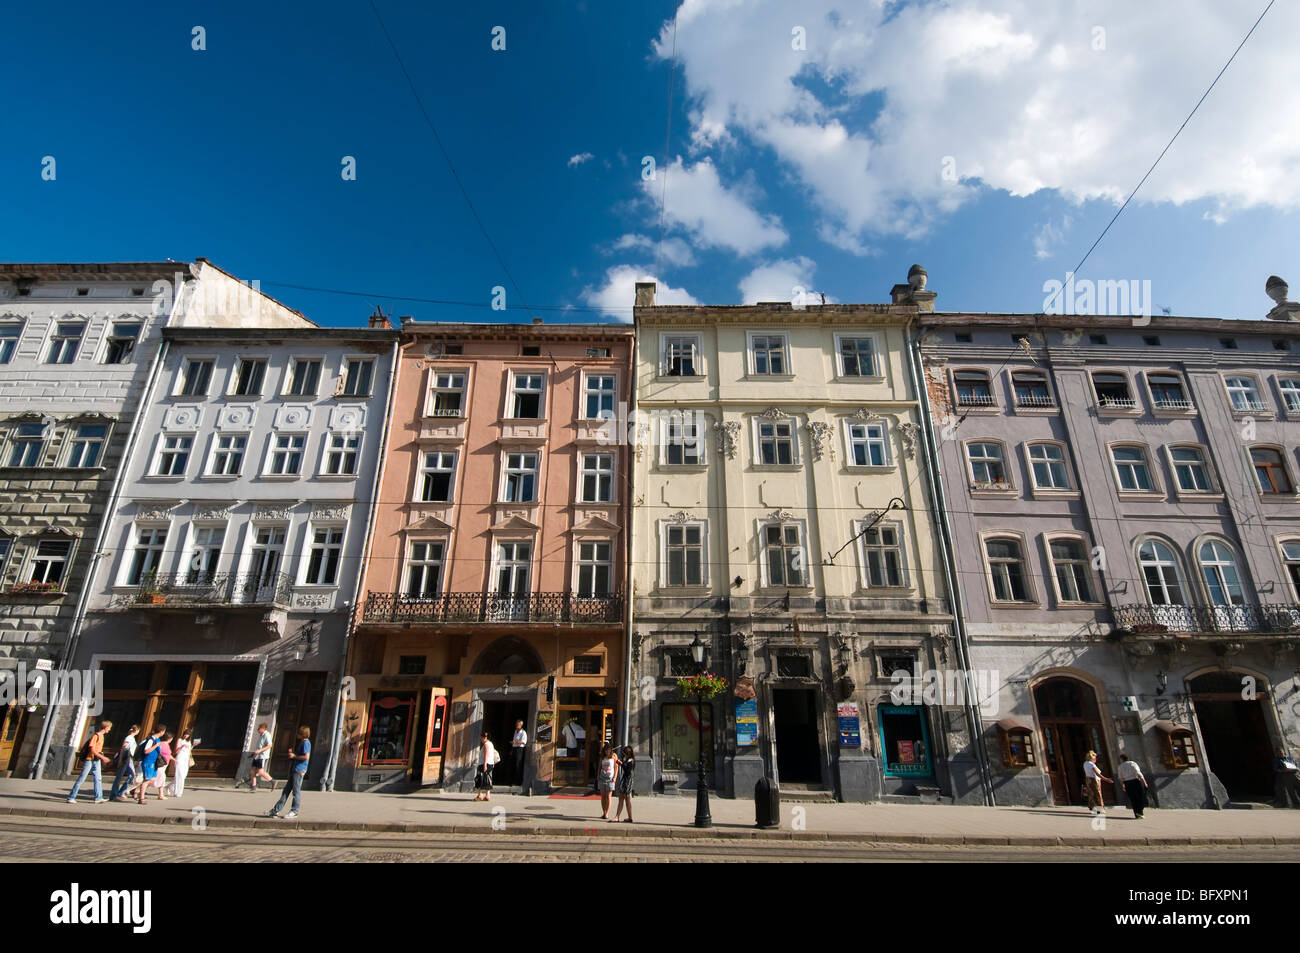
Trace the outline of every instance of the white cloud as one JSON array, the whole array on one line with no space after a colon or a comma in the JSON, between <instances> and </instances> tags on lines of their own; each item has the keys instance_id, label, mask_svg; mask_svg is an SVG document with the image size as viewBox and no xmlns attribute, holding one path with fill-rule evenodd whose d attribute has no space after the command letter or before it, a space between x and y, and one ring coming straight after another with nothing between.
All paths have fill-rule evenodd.
<instances>
[{"instance_id":1,"label":"white cloud","mask_svg":"<svg viewBox=\"0 0 1300 953\"><path fill-rule=\"evenodd\" d=\"M706 159L688 167L679 157L666 168L659 168L655 179L642 181L643 192L657 211L665 193L662 176L668 175L664 217L669 225L687 231L699 246L724 248L742 256L782 245L789 239L778 218L757 213L744 189L724 187L712 162Z\"/></svg>"},{"instance_id":2,"label":"white cloud","mask_svg":"<svg viewBox=\"0 0 1300 953\"><path fill-rule=\"evenodd\" d=\"M815 263L804 255L793 259L781 259L758 266L740 280L739 289L742 303L749 304L760 302L782 302L794 300L798 289L802 289L807 303L820 303L820 297L814 293L812 278L816 268Z\"/></svg>"},{"instance_id":3,"label":"white cloud","mask_svg":"<svg viewBox=\"0 0 1300 953\"><path fill-rule=\"evenodd\" d=\"M736 141L771 149L809 195L820 215L819 232L831 243L851 251L870 235L920 235L976 194L982 184L1020 197L1049 188L1072 200L1123 200L1166 143L1255 18L1254 10L1213 0L1096 0L1087 4L1044 4L1037 0L957 0L904 6L883 0L851 5L835 0L683 0L677 19L676 50L690 103L691 141L697 150ZM1300 61L1291 48L1300 27L1300 4L1279 4L1273 9L1138 195L1137 202L1212 202L1211 221L1253 206L1300 209L1300 96ZM799 25L807 32L807 51L791 50L790 30ZM672 39L669 21L653 46L666 59Z\"/></svg>"},{"instance_id":4,"label":"white cloud","mask_svg":"<svg viewBox=\"0 0 1300 953\"><path fill-rule=\"evenodd\" d=\"M1059 223L1049 221L1042 224L1035 233L1033 241L1036 259L1041 260L1051 257L1063 242L1072 224L1072 219L1070 215L1064 215Z\"/></svg>"},{"instance_id":5,"label":"white cloud","mask_svg":"<svg viewBox=\"0 0 1300 953\"><path fill-rule=\"evenodd\" d=\"M689 244L679 238L666 238L661 244L645 235L628 233L621 236L613 245L613 251L639 250L660 257L669 264L680 267L687 267L695 264L695 255Z\"/></svg>"},{"instance_id":6,"label":"white cloud","mask_svg":"<svg viewBox=\"0 0 1300 953\"><path fill-rule=\"evenodd\" d=\"M571 168L578 166L587 162L594 158L593 154L589 152L584 152L571 156L567 161L567 166Z\"/></svg>"},{"instance_id":7,"label":"white cloud","mask_svg":"<svg viewBox=\"0 0 1300 953\"><path fill-rule=\"evenodd\" d=\"M640 281L656 281L656 304L675 304L692 305L700 303L684 289L674 288L653 276L645 266L624 264L611 267L606 271L604 284L597 288L589 286L583 289L581 297L588 305L599 308L604 313L625 322L631 322L633 306L635 302L635 284Z\"/></svg>"}]
</instances>

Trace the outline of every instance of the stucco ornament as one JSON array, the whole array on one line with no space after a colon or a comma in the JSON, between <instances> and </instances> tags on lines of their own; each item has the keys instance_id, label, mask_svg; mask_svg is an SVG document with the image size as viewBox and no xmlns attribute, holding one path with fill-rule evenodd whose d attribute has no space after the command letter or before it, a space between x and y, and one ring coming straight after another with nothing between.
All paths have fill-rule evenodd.
<instances>
[{"instance_id":1,"label":"stucco ornament","mask_svg":"<svg viewBox=\"0 0 1300 953\"><path fill-rule=\"evenodd\" d=\"M806 425L811 437L811 445L814 460L820 460L828 454L830 459L834 460L834 446L831 440L832 428L828 423L821 421L814 421Z\"/></svg>"},{"instance_id":2,"label":"stucco ornament","mask_svg":"<svg viewBox=\"0 0 1300 953\"><path fill-rule=\"evenodd\" d=\"M196 522L219 521L229 521L232 504L208 504L206 505L196 505L192 519Z\"/></svg>"},{"instance_id":3,"label":"stucco ornament","mask_svg":"<svg viewBox=\"0 0 1300 953\"><path fill-rule=\"evenodd\" d=\"M325 504L316 504L312 506L311 521L316 522L322 522L345 521L349 518L351 505L347 503L329 503Z\"/></svg>"},{"instance_id":4,"label":"stucco ornament","mask_svg":"<svg viewBox=\"0 0 1300 953\"><path fill-rule=\"evenodd\" d=\"M911 422L903 422L896 427L900 438L905 456L909 459L914 459L916 451L916 441L918 433L918 429L917 425Z\"/></svg>"},{"instance_id":5,"label":"stucco ornament","mask_svg":"<svg viewBox=\"0 0 1300 953\"><path fill-rule=\"evenodd\" d=\"M198 406L185 405L169 408L164 417L164 429L193 429L198 427L201 415L201 411Z\"/></svg>"},{"instance_id":6,"label":"stucco ornament","mask_svg":"<svg viewBox=\"0 0 1300 953\"><path fill-rule=\"evenodd\" d=\"M734 459L736 455L740 430L740 424L735 421L727 421L714 424L714 429L718 436L720 452L728 459Z\"/></svg>"},{"instance_id":7,"label":"stucco ornament","mask_svg":"<svg viewBox=\"0 0 1300 953\"><path fill-rule=\"evenodd\" d=\"M229 406L222 409L218 422L218 429L227 430L248 430L252 427L255 414L254 408L250 406Z\"/></svg>"}]
</instances>

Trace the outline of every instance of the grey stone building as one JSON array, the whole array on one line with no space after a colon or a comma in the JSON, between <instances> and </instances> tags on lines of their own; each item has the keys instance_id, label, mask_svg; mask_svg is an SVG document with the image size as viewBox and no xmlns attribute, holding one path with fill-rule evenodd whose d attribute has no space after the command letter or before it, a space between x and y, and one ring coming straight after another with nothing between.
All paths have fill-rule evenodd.
<instances>
[{"instance_id":1,"label":"grey stone building","mask_svg":"<svg viewBox=\"0 0 1300 953\"><path fill-rule=\"evenodd\" d=\"M1300 327L1282 289L1270 286L1279 303L1267 320L966 314L925 316L920 343L967 629L973 672L988 676L983 739L998 804L1081 804L1081 767L1087 750L1096 749L1104 773L1111 778L1122 753L1142 765L1159 807L1193 807L1272 799L1272 749L1300 741L1293 701L1300 688L1300 368Z\"/></svg>"},{"instance_id":2,"label":"grey stone building","mask_svg":"<svg viewBox=\"0 0 1300 953\"><path fill-rule=\"evenodd\" d=\"M308 779L315 783L326 771L337 721L346 642L373 505L398 337L381 316L362 329L321 328L294 313L263 315L257 326L181 326L163 331L164 348L119 493L108 514L101 559L91 575L86 616L74 647L73 667L103 673L104 714L117 724L166 725L170 731L194 729L195 776L233 777L247 773L247 752L256 724L267 721L275 739L270 770L282 778L288 768L287 750L299 725L307 725L317 746ZM90 720L84 707L72 710L57 732L61 767L85 733Z\"/></svg>"}]
</instances>

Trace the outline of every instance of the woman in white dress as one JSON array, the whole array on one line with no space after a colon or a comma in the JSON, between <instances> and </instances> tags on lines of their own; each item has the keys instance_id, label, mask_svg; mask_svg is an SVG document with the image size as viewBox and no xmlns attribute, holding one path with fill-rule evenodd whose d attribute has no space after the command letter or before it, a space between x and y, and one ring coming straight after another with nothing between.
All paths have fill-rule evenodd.
<instances>
[{"instance_id":1,"label":"woman in white dress","mask_svg":"<svg viewBox=\"0 0 1300 953\"><path fill-rule=\"evenodd\" d=\"M192 738L192 730L188 729L181 733L174 752L174 773L173 784L174 796L179 797L183 796L185 783L192 760L191 753L193 745Z\"/></svg>"}]
</instances>

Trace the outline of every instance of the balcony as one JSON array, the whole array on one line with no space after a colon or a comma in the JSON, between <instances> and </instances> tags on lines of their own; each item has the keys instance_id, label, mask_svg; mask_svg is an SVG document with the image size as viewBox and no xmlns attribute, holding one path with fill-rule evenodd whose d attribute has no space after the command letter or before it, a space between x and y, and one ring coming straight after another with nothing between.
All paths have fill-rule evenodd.
<instances>
[{"instance_id":1,"label":"balcony","mask_svg":"<svg viewBox=\"0 0 1300 953\"><path fill-rule=\"evenodd\" d=\"M260 608L289 605L292 583L288 574L185 572L150 578L119 599L119 603L134 607L187 608L208 608L237 607Z\"/></svg>"},{"instance_id":2,"label":"balcony","mask_svg":"<svg viewBox=\"0 0 1300 953\"><path fill-rule=\"evenodd\" d=\"M1271 605L1197 606L1181 605L1133 605L1116 607L1114 613L1117 625L1138 635L1176 634L1187 635L1241 634L1246 633L1300 635L1300 605Z\"/></svg>"},{"instance_id":3,"label":"balcony","mask_svg":"<svg viewBox=\"0 0 1300 953\"><path fill-rule=\"evenodd\" d=\"M449 593L428 597L417 597L394 593L368 592L363 612L363 621L373 623L579 623L583 624L616 623L622 620L622 597L616 595L585 598L570 592L535 593L520 595L502 595L478 593Z\"/></svg>"},{"instance_id":4,"label":"balcony","mask_svg":"<svg viewBox=\"0 0 1300 953\"><path fill-rule=\"evenodd\" d=\"M1099 404L1102 408L1113 409L1131 410L1137 408L1137 402L1134 397L1125 395L1099 395Z\"/></svg>"},{"instance_id":5,"label":"balcony","mask_svg":"<svg viewBox=\"0 0 1300 953\"><path fill-rule=\"evenodd\" d=\"M1019 407L1032 408L1052 408L1056 407L1056 402L1052 397L1046 394L1022 393L1017 393L1016 398L1016 405Z\"/></svg>"},{"instance_id":6,"label":"balcony","mask_svg":"<svg viewBox=\"0 0 1300 953\"><path fill-rule=\"evenodd\" d=\"M1170 411L1185 412L1193 410L1194 406L1190 400L1168 397L1157 397L1153 399L1153 405L1157 411Z\"/></svg>"},{"instance_id":7,"label":"balcony","mask_svg":"<svg viewBox=\"0 0 1300 953\"><path fill-rule=\"evenodd\" d=\"M990 394L968 393L959 393L957 402L959 406L985 407L990 407L994 406L994 399Z\"/></svg>"}]
</instances>

